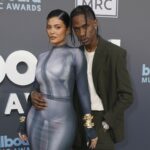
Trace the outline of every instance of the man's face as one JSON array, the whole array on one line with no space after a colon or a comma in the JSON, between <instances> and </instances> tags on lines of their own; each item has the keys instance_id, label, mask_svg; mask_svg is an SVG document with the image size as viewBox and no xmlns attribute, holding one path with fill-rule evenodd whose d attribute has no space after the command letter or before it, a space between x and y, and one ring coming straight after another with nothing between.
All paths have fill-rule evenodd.
<instances>
[{"instance_id":1,"label":"man's face","mask_svg":"<svg viewBox=\"0 0 150 150\"><path fill-rule=\"evenodd\" d=\"M87 46L92 44L95 39L96 41L97 35L97 20L91 19L92 18L87 18L87 22L86 23L85 16L81 14L81 15L74 16L72 19L72 23L73 29L78 39L82 44L82 45Z\"/></svg>"}]
</instances>

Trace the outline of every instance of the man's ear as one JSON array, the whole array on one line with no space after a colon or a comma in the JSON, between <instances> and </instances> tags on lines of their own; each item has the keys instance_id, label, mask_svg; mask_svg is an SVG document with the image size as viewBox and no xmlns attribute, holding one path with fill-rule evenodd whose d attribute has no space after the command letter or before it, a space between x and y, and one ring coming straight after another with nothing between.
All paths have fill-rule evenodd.
<instances>
[{"instance_id":1,"label":"man's ear","mask_svg":"<svg viewBox=\"0 0 150 150\"><path fill-rule=\"evenodd\" d=\"M94 26L96 30L98 26L98 22L96 18L94 21Z\"/></svg>"}]
</instances>

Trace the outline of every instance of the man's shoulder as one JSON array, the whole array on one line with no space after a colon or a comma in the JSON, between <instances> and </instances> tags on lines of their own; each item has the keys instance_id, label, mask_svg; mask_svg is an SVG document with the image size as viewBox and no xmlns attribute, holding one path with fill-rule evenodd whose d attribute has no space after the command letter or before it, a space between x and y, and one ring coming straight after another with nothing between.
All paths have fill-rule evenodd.
<instances>
[{"instance_id":1,"label":"man's shoulder","mask_svg":"<svg viewBox=\"0 0 150 150\"><path fill-rule=\"evenodd\" d=\"M106 40L103 40L105 47L105 49L109 54L118 55L126 53L126 50L123 48L117 45Z\"/></svg>"}]
</instances>

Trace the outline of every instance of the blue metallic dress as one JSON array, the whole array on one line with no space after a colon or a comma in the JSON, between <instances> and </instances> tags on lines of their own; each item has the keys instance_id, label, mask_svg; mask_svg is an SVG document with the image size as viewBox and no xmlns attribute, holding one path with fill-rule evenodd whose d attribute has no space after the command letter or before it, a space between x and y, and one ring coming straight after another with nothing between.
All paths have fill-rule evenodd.
<instances>
[{"instance_id":1,"label":"blue metallic dress","mask_svg":"<svg viewBox=\"0 0 150 150\"><path fill-rule=\"evenodd\" d=\"M38 62L36 70L36 79L38 83L40 88L40 92L42 93L44 98L48 105L46 109L39 111L32 107L29 111L27 118L27 129L29 140L31 144L32 150L71 150L72 145L74 140L76 129L76 117L73 104L73 94L74 86L75 82L76 82L82 108L84 114L91 112L91 108L90 103L87 77L86 68L86 60L84 54L77 48L73 48L66 45L59 47L54 47L50 50L44 53L39 56ZM35 90L38 88L35 85Z\"/></svg>"}]
</instances>

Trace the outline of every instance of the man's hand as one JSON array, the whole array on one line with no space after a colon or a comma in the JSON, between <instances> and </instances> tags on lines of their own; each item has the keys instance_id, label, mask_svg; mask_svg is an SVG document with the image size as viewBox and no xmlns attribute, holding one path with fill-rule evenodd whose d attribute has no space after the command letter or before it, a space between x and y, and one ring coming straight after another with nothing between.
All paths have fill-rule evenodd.
<instances>
[{"instance_id":1,"label":"man's hand","mask_svg":"<svg viewBox=\"0 0 150 150\"><path fill-rule=\"evenodd\" d=\"M42 110L47 107L47 104L44 100L42 94L36 91L32 91L31 94L31 100L34 107L38 110Z\"/></svg>"}]
</instances>

